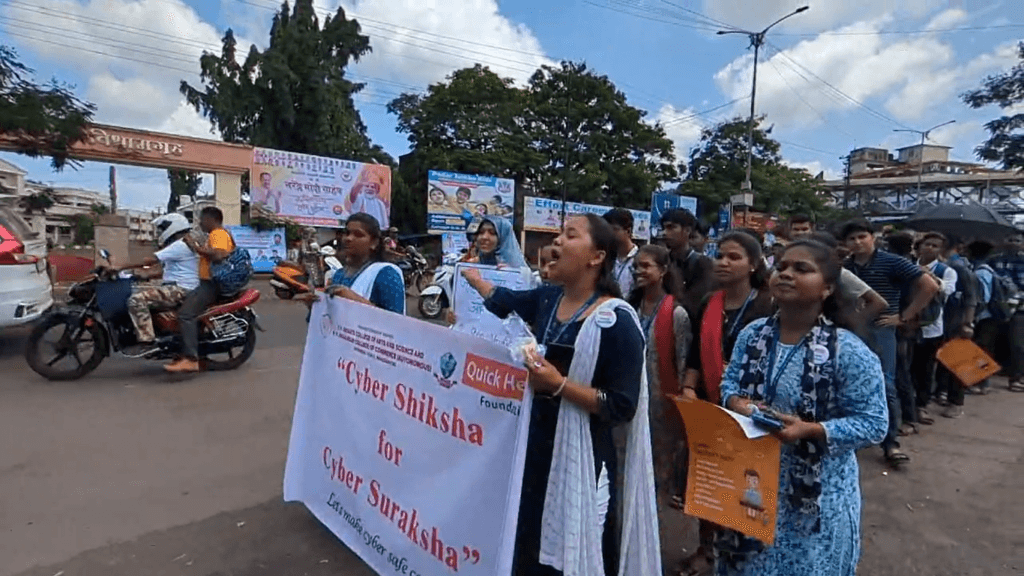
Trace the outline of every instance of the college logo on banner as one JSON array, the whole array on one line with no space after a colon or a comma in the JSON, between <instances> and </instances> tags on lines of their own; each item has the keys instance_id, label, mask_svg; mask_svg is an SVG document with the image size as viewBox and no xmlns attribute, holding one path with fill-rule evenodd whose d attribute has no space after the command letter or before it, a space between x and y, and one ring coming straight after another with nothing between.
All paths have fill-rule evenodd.
<instances>
[{"instance_id":1,"label":"college logo on banner","mask_svg":"<svg viewBox=\"0 0 1024 576\"><path fill-rule=\"evenodd\" d=\"M529 396L526 392L527 372L514 364L507 348L428 323L339 298L324 298L314 304L313 317L320 317L320 327L310 326L303 358L284 481L285 500L303 502L314 515L379 574L507 576L511 571L527 433Z\"/></svg>"}]
</instances>

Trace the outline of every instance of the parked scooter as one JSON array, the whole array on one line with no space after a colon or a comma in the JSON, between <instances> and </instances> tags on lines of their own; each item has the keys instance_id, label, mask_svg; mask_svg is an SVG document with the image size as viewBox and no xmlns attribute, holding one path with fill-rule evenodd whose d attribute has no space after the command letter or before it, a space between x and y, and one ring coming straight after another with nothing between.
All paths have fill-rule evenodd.
<instances>
[{"instance_id":1,"label":"parked scooter","mask_svg":"<svg viewBox=\"0 0 1024 576\"><path fill-rule=\"evenodd\" d=\"M455 267L458 261L458 255L450 254L444 257L442 264L435 272L431 284L421 292L418 307L420 314L426 319L432 320L440 318L445 309L451 305L454 288Z\"/></svg>"},{"instance_id":2,"label":"parked scooter","mask_svg":"<svg viewBox=\"0 0 1024 576\"><path fill-rule=\"evenodd\" d=\"M307 284L308 276L306 269L301 263L282 259L273 269L270 283L279 298L288 300L299 294L309 293L310 289ZM320 247L313 243L312 248L320 253L322 263L326 270L325 277L330 278L334 272L342 267L341 262L337 259L335 250L329 246Z\"/></svg>"},{"instance_id":3,"label":"parked scooter","mask_svg":"<svg viewBox=\"0 0 1024 576\"><path fill-rule=\"evenodd\" d=\"M157 338L155 346L132 354L130 348L138 345L137 336L126 305L136 279L123 272L119 273L109 268L96 268L88 278L70 287L68 304L54 307L39 319L29 337L24 357L31 369L49 380L73 380L81 378L99 366L105 358L115 351L126 357L156 360L175 358L182 354L182 341L175 309L153 309L153 320ZM257 329L263 331L251 306L261 297L258 290L249 288L230 298L218 301L198 319L200 360L207 370L231 370L240 366L250 358L255 349ZM109 262L109 252L102 250L100 255Z\"/></svg>"}]
</instances>

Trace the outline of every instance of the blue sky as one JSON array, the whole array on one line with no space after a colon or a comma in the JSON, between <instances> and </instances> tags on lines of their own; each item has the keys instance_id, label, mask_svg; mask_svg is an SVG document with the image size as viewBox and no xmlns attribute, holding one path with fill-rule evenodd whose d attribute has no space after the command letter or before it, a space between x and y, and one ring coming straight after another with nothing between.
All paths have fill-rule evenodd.
<instances>
[{"instance_id":1,"label":"blue sky","mask_svg":"<svg viewBox=\"0 0 1024 576\"><path fill-rule=\"evenodd\" d=\"M356 100L374 140L396 156L409 149L383 105L401 92L421 90L454 70L479 62L522 82L540 64L564 59L585 60L591 68L610 77L636 106L649 111L649 119L663 122L683 159L699 137L701 127L748 111L752 56L745 36L714 34L723 27L760 28L804 3L793 0L460 0L353 0L340 3L361 22L375 50L351 71L369 86ZM964 0L823 0L772 30L758 69L758 112L765 113L789 163L833 176L841 172L841 156L857 146L897 147L914 143L917 136L892 131L898 128L925 129L954 118L957 122L932 134L935 143L953 146L953 158L971 161L973 148L984 138L983 123L1000 113L995 109L971 111L957 97L987 75L1007 70L1016 63L1015 42L1024 36L1024 17L1012 9L1013 3ZM80 95L98 105L98 121L210 138L209 125L182 102L176 88L181 78L196 82L197 58L203 49L217 50L224 31L233 27L244 46L264 44L276 2L269 0L4 0L0 5L4 42L14 45L40 78L54 77L75 84ZM126 205L145 209L166 203L166 175L161 171L119 166L119 195ZM99 189L106 187L107 165L88 162L82 169L53 174L47 163L5 153L0 156L25 168L35 180ZM325 12L339 6L338 0L318 0L317 7Z\"/></svg>"}]
</instances>

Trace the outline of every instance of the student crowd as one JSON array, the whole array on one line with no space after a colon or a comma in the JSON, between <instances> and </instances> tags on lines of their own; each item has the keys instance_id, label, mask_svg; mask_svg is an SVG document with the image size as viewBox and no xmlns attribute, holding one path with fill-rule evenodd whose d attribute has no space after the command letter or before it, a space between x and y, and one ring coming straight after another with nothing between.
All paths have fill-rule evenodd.
<instances>
[{"instance_id":1,"label":"student crowd","mask_svg":"<svg viewBox=\"0 0 1024 576\"><path fill-rule=\"evenodd\" d=\"M860 492L856 450L876 445L893 468L910 463L900 441L933 421L934 406L948 419L963 415L964 388L936 359L936 350L953 338L972 338L993 356L999 333L1010 334L1009 390L1024 391L1024 314L1016 314L1016 294L1024 288L1024 234L1011 234L997 253L991 244L929 233L917 237L904 233L876 234L869 221L851 221L832 234L817 231L810 217L791 217L784 243L766 256L758 233L736 229L719 238L713 260L690 243L704 238L693 214L677 208L663 214L664 245L633 245L631 212L615 208L602 217L587 215L568 218L561 234L539 254L540 285L523 292L492 286L471 267L462 273L497 317L517 314L531 327L542 352L528 353L529 382L534 392L517 534L515 574L644 574L853 575L860 556ZM771 410L785 425L775 434L782 442L775 544L769 546L709 522L699 522L700 549L681 564L662 563L654 551L674 547L653 529L682 511L687 469L686 431L668 395L704 399L743 414ZM384 262L382 233L371 216L355 215L344 234L346 266L333 280L331 293L404 314L404 293L398 269ZM488 216L475 231L474 262L500 266L526 266L509 222ZM990 387L984 382L973 389L984 394Z\"/></svg>"}]
</instances>

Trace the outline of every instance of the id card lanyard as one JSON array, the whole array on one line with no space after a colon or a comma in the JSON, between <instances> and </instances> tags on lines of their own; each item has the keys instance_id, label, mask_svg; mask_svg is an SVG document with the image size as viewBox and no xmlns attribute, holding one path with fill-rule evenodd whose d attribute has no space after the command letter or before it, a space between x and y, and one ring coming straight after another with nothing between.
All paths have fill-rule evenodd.
<instances>
[{"instance_id":1,"label":"id card lanyard","mask_svg":"<svg viewBox=\"0 0 1024 576\"><path fill-rule=\"evenodd\" d=\"M561 327L553 337L549 337L553 321L557 315L564 294L559 296L558 300L549 318L543 334L541 344L557 343L569 326L579 320L580 316L596 302L599 297L598 293L594 292L588 300L579 308L574 313L566 322L562 323Z\"/></svg>"},{"instance_id":2,"label":"id card lanyard","mask_svg":"<svg viewBox=\"0 0 1024 576\"><path fill-rule=\"evenodd\" d=\"M807 336L802 337L798 343L791 348L779 366L776 375L774 368L780 340L780 334L778 328L773 331L771 343L769 349L769 360L768 369L765 377L766 381L765 392L765 402L769 407L773 404L777 391L777 387L780 380L783 375L788 364L805 343Z\"/></svg>"}]
</instances>

